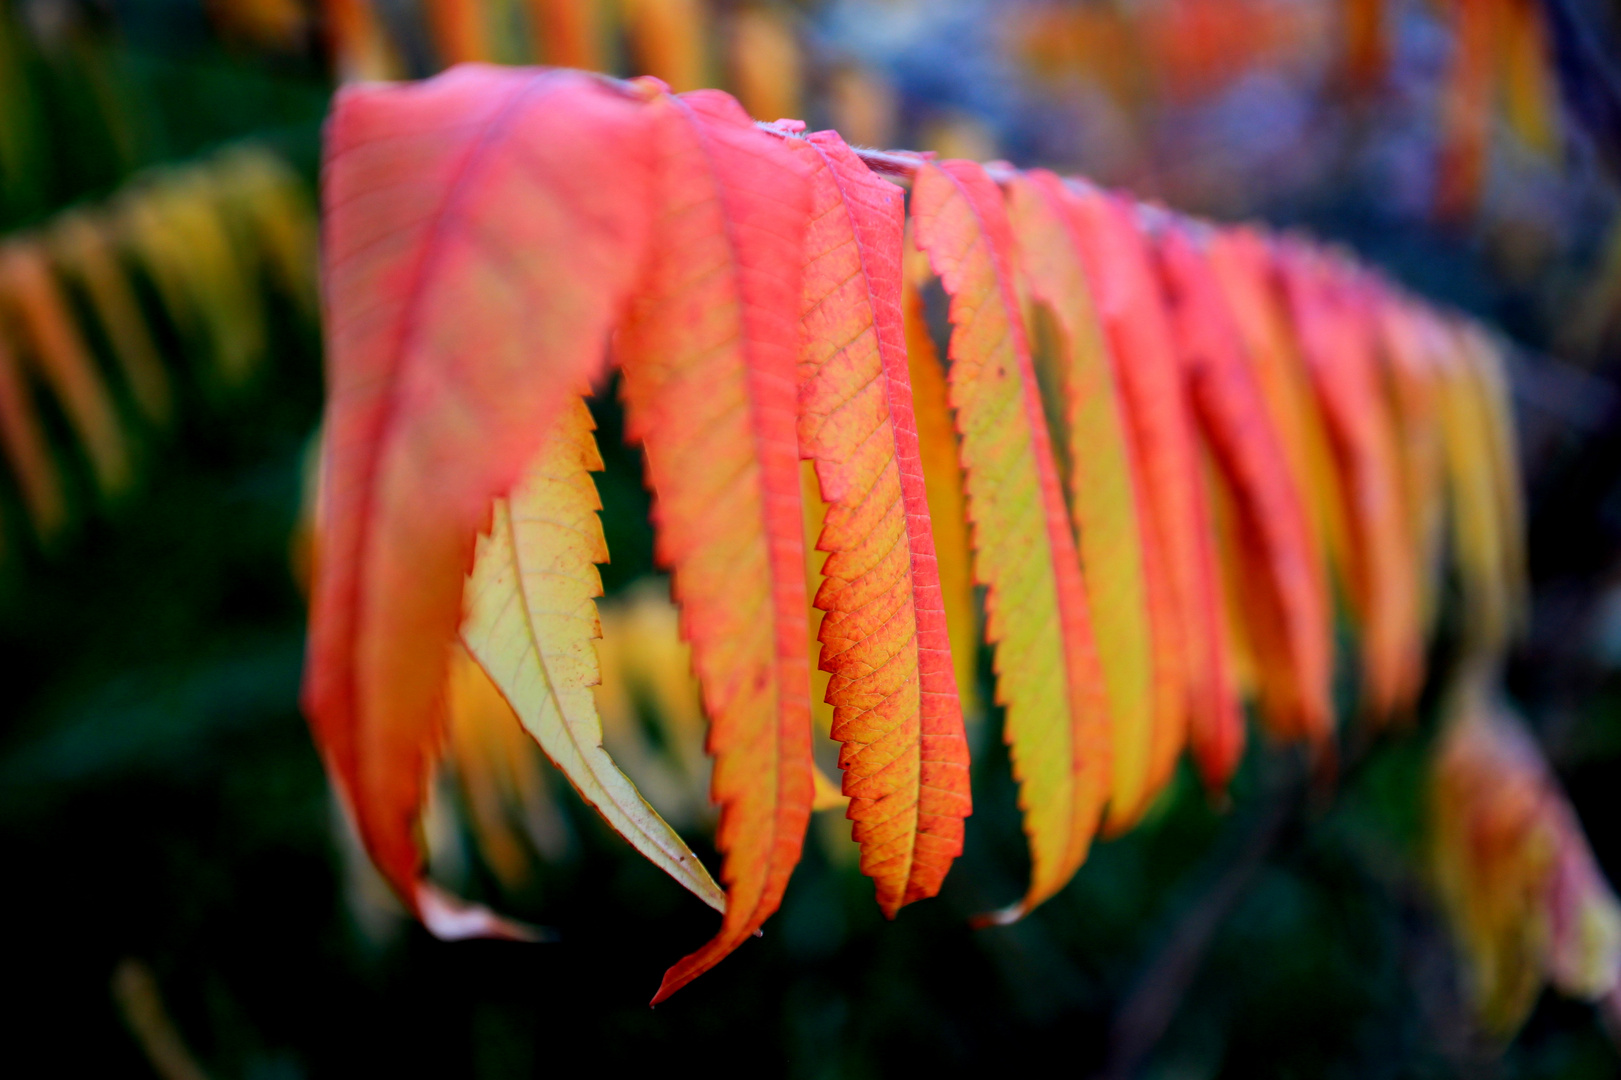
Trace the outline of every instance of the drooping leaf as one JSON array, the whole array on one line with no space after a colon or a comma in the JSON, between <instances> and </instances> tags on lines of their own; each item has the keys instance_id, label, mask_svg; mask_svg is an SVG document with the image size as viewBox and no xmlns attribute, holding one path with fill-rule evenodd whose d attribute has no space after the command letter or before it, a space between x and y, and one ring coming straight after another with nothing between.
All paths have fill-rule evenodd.
<instances>
[{"instance_id":1,"label":"drooping leaf","mask_svg":"<svg viewBox=\"0 0 1621 1080\"><path fill-rule=\"evenodd\" d=\"M920 167L911 199L917 243L926 252L951 301L949 392L959 434L977 580L986 586L987 638L994 646L998 701L1006 708L1005 726L1033 865L1025 899L991 919L1015 920L1064 886L1084 858L1108 790L1109 718L1078 558L1023 325L1014 272L1012 235L1000 192L978 164L955 160Z\"/></svg>"},{"instance_id":2,"label":"drooping leaf","mask_svg":"<svg viewBox=\"0 0 1621 1080\"><path fill-rule=\"evenodd\" d=\"M368 86L342 90L329 125L325 175L328 398L310 642L304 689L305 709L369 851L401 897L423 915L422 860L413 835L429 753L438 733L446 655L459 621L462 580L492 500L511 488L559 410L600 367L608 333L644 256L650 195L645 107L583 75L467 67L415 87ZM487 915L438 928L442 932L500 933L502 927Z\"/></svg>"},{"instance_id":3,"label":"drooping leaf","mask_svg":"<svg viewBox=\"0 0 1621 1080\"><path fill-rule=\"evenodd\" d=\"M1350 270L1296 243L1279 250L1280 264L1304 355L1333 446L1341 478L1352 542L1347 553L1349 592L1361 626L1366 712L1381 719L1413 704L1422 676L1423 655L1418 626L1416 554L1411 545L1393 418L1381 386L1369 300Z\"/></svg>"},{"instance_id":4,"label":"drooping leaf","mask_svg":"<svg viewBox=\"0 0 1621 1080\"><path fill-rule=\"evenodd\" d=\"M28 354L60 403L90 461L99 490L106 496L125 489L132 475L127 441L108 390L81 336L42 248L29 241L13 241L0 250L0 300L29 346Z\"/></svg>"},{"instance_id":5,"label":"drooping leaf","mask_svg":"<svg viewBox=\"0 0 1621 1080\"><path fill-rule=\"evenodd\" d=\"M6 334L0 332L0 444L19 485L24 503L36 536L43 541L55 535L65 522L66 508L60 478L39 420L35 401L23 367Z\"/></svg>"},{"instance_id":6,"label":"drooping leaf","mask_svg":"<svg viewBox=\"0 0 1621 1080\"><path fill-rule=\"evenodd\" d=\"M216 200L218 181L207 171L193 170L158 177L124 198L124 226L131 245L156 287L171 317L184 338L200 347L212 362L211 374L215 390L236 390L246 382L265 353L266 327L263 298L250 276L238 243L233 237Z\"/></svg>"},{"instance_id":7,"label":"drooping leaf","mask_svg":"<svg viewBox=\"0 0 1621 1080\"><path fill-rule=\"evenodd\" d=\"M209 165L217 180L218 198L224 210L239 222L245 240L271 278L300 309L314 314L318 302L315 275L317 264L317 240L314 215L300 183L283 160L262 147L248 145L230 149Z\"/></svg>"},{"instance_id":8,"label":"drooping leaf","mask_svg":"<svg viewBox=\"0 0 1621 1080\"><path fill-rule=\"evenodd\" d=\"M1463 959L1471 998L1486 1027L1499 1036L1512 1035L1528 1015L1542 986L1551 979L1566 993L1596 1001L1614 991L1621 979L1621 905L1597 868L1582 828L1531 734L1489 683L1491 667L1477 665L1465 672L1443 703L1443 731L1432 768L1429 795L1429 867L1431 879Z\"/></svg>"},{"instance_id":9,"label":"drooping leaf","mask_svg":"<svg viewBox=\"0 0 1621 1080\"><path fill-rule=\"evenodd\" d=\"M1234 495L1234 552L1250 551L1249 565L1261 572L1236 597L1260 633L1252 635L1258 681L1268 713L1279 731L1295 731L1317 742L1328 738L1333 724L1330 693L1333 659L1331 608L1303 504L1259 388L1243 355L1243 343L1205 254L1206 238L1169 224L1158 234L1160 265L1171 301L1172 323L1195 411L1207 442Z\"/></svg>"},{"instance_id":10,"label":"drooping leaf","mask_svg":"<svg viewBox=\"0 0 1621 1080\"><path fill-rule=\"evenodd\" d=\"M596 565L609 556L598 516L600 502L589 472L602 469L586 404L577 398L556 415L541 447L508 498L496 502L489 533L479 538L472 572L464 589L462 639L541 747L590 805L639 851L716 910L725 910L725 897L696 856L635 788L602 748L602 726L591 690L601 675L593 644L601 633L594 599L602 593Z\"/></svg>"},{"instance_id":11,"label":"drooping leaf","mask_svg":"<svg viewBox=\"0 0 1621 1080\"><path fill-rule=\"evenodd\" d=\"M1222 788L1238 761L1244 740L1243 720L1225 651L1210 514L1201 480L1194 416L1181 372L1161 291L1149 252L1131 207L1117 197L1086 189L1075 200L1078 234L1108 336L1132 438L1136 444L1152 531L1150 558L1161 558L1170 595L1169 617L1179 622L1187 681L1186 735L1207 786ZM1155 746L1149 770L1149 789L1156 792L1167 780L1184 743L1181 717L1172 714L1156 724Z\"/></svg>"},{"instance_id":12,"label":"drooping leaf","mask_svg":"<svg viewBox=\"0 0 1621 1080\"><path fill-rule=\"evenodd\" d=\"M1465 651L1488 658L1500 656L1518 622L1503 501L1500 494L1499 467L1491 409L1483 383L1476 346L1463 327L1445 327L1446 344L1437 355L1440 428L1444 451L1451 543L1458 570L1463 606L1462 633Z\"/></svg>"},{"instance_id":13,"label":"drooping leaf","mask_svg":"<svg viewBox=\"0 0 1621 1080\"><path fill-rule=\"evenodd\" d=\"M975 600L971 548L958 439L953 423L944 368L927 324L920 282L929 274L927 257L915 249L909 227L903 249L902 309L909 377L931 528L958 693L966 724L973 725L979 717L976 688L979 633L977 604Z\"/></svg>"},{"instance_id":14,"label":"drooping leaf","mask_svg":"<svg viewBox=\"0 0 1621 1080\"><path fill-rule=\"evenodd\" d=\"M803 164L777 138L757 130L731 98L708 91L654 101L658 188L652 265L617 341L630 434L644 445L654 498L655 554L673 573L673 586L710 723L708 746L715 761L711 795L722 806L716 844L724 853L725 917L716 938L669 969L654 1001L659 1002L731 953L775 911L802 845L812 802L809 678L795 398L804 241L810 198Z\"/></svg>"},{"instance_id":15,"label":"drooping leaf","mask_svg":"<svg viewBox=\"0 0 1621 1080\"><path fill-rule=\"evenodd\" d=\"M1306 502L1315 551L1314 564L1324 576L1317 588L1325 595L1332 593L1332 570L1343 571L1348 559L1349 538L1345 504L1325 425L1285 305L1270 245L1264 237L1249 228L1219 230L1208 246L1208 258L1245 347L1243 356L1249 362L1296 487Z\"/></svg>"},{"instance_id":16,"label":"drooping leaf","mask_svg":"<svg viewBox=\"0 0 1621 1080\"><path fill-rule=\"evenodd\" d=\"M831 674L826 700L834 707L831 734L843 746L839 759L864 872L875 879L880 907L891 917L907 902L936 894L963 841L963 820L970 811L967 750L938 573L911 397L901 313L903 202L901 190L874 175L832 131L785 142L807 164L811 185L811 224L806 237L804 311L799 376L799 445L814 466L828 512L816 548L828 554L815 604L827 613L820 626L821 666Z\"/></svg>"},{"instance_id":17,"label":"drooping leaf","mask_svg":"<svg viewBox=\"0 0 1621 1080\"><path fill-rule=\"evenodd\" d=\"M1403 484L1403 495L1418 571L1416 579L1420 625L1427 631L1433 628L1439 612L1444 570L1446 507L1446 448L1441 413L1443 372L1456 342L1446 327L1405 299L1382 289L1375 304L1384 374L1392 405Z\"/></svg>"},{"instance_id":18,"label":"drooping leaf","mask_svg":"<svg viewBox=\"0 0 1621 1080\"><path fill-rule=\"evenodd\" d=\"M1466 322L1458 324L1466 353L1471 360L1485 421L1485 434L1492 463L1493 487L1501 537L1502 559L1500 572L1508 598L1508 628L1512 634L1522 631L1529 616L1529 588L1525 530L1526 522L1513 403L1503 343L1479 323Z\"/></svg>"},{"instance_id":19,"label":"drooping leaf","mask_svg":"<svg viewBox=\"0 0 1621 1080\"><path fill-rule=\"evenodd\" d=\"M1112 772L1105 783L1111 820L1134 820L1145 809L1149 760L1155 731L1155 680L1165 680L1173 698L1183 693L1176 669L1156 662L1143 551L1138 477L1108 352L1070 217L1072 197L1054 174L1035 169L1010 184L1009 208L1022 271L1034 297L1053 312L1062 334L1052 357L1054 384L1061 398L1062 423L1053 434L1067 445L1067 490L1108 698L1111 724Z\"/></svg>"},{"instance_id":20,"label":"drooping leaf","mask_svg":"<svg viewBox=\"0 0 1621 1080\"><path fill-rule=\"evenodd\" d=\"M51 237L55 254L81 284L117 360L134 399L148 421L157 424L167 424L172 412L172 393L166 373L129 280L117 259L116 250L103 231L83 213L72 213L58 220Z\"/></svg>"}]
</instances>

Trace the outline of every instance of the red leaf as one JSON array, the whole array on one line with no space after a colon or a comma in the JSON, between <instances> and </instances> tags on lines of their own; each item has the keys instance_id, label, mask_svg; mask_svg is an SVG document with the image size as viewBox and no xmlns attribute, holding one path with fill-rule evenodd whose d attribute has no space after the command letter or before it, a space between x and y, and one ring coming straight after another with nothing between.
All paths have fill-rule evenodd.
<instances>
[{"instance_id":1,"label":"red leaf","mask_svg":"<svg viewBox=\"0 0 1621 1080\"><path fill-rule=\"evenodd\" d=\"M579 74L468 67L418 86L360 86L340 92L326 140L324 277L328 312L328 399L311 632L303 698L312 726L370 853L403 899L424 918L445 907L420 903L421 854L414 834L427 764L439 734L447 656L459 623L463 575L470 565L475 533L534 453L558 408L600 369L608 332L643 260L649 201L646 106ZM447 932L501 930L458 916Z\"/></svg>"},{"instance_id":2,"label":"red leaf","mask_svg":"<svg viewBox=\"0 0 1621 1080\"><path fill-rule=\"evenodd\" d=\"M1202 483L1194 418L1156 274L1130 203L1100 192L1087 190L1077 202L1079 234L1110 341L1130 427L1136 441L1154 533L1149 545L1163 562L1177 628L1184 638L1188 682L1187 735L1206 784L1215 789L1225 784L1241 755L1245 731L1226 648L1210 511ZM1160 788L1168 779L1185 737L1172 717L1165 731L1156 730L1156 749L1150 771L1150 791ZM1160 635L1163 619L1154 628Z\"/></svg>"},{"instance_id":3,"label":"red leaf","mask_svg":"<svg viewBox=\"0 0 1621 1080\"><path fill-rule=\"evenodd\" d=\"M1333 657L1331 613L1303 502L1287 466L1287 458L1243 353L1244 347L1199 238L1170 226L1159 235L1159 250L1181 357L1197 414L1216 459L1235 492L1238 538L1259 571L1257 588L1245 588L1239 606L1255 615L1260 684L1279 730L1295 730L1317 741L1331 735L1330 683ZM1281 645L1281 655L1272 655L1272 644Z\"/></svg>"},{"instance_id":4,"label":"red leaf","mask_svg":"<svg viewBox=\"0 0 1621 1080\"><path fill-rule=\"evenodd\" d=\"M963 819L970 811L968 752L953 668L912 404L901 308L904 200L900 189L872 174L833 131L785 142L811 167L811 223L807 238L799 426L800 451L814 462L828 514L816 547L829 553L815 603L823 610L821 667L832 674L826 699L834 706L832 736L843 744L840 760L864 872L875 878L880 906L891 918L904 903L935 894L963 842Z\"/></svg>"},{"instance_id":5,"label":"red leaf","mask_svg":"<svg viewBox=\"0 0 1621 1080\"><path fill-rule=\"evenodd\" d=\"M1351 270L1295 243L1279 249L1279 260L1307 366L1322 409L1341 474L1352 540L1348 552L1350 593L1363 629L1364 678L1368 711L1378 718L1412 705L1420 685L1423 661L1415 555L1405 510L1394 420L1380 381L1370 304Z\"/></svg>"},{"instance_id":6,"label":"red leaf","mask_svg":"<svg viewBox=\"0 0 1621 1080\"><path fill-rule=\"evenodd\" d=\"M721 876L728 906L717 937L667 971L655 1005L724 958L774 913L799 855L812 804L809 675L796 413L796 380L804 239L811 201L802 163L775 138L757 130L731 97L702 91L655 102L659 189L651 269L618 341L630 432L644 443L655 501L656 555L669 568L710 725L709 749L715 760L711 795L722 807L716 843L725 855Z\"/></svg>"}]
</instances>

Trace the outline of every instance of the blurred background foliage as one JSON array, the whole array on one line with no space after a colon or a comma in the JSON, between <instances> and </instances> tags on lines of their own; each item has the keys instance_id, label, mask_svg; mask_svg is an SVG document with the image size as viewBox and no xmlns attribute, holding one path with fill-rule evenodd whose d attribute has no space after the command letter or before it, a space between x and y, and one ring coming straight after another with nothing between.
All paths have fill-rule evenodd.
<instances>
[{"instance_id":1,"label":"blurred background foliage","mask_svg":"<svg viewBox=\"0 0 1621 1080\"><path fill-rule=\"evenodd\" d=\"M347 838L297 707L303 631L301 501L321 395L312 223L321 118L340 78L425 75L456 59L566 63L732 89L757 116L799 115L857 141L1071 169L1221 220L1251 216L1341 241L1416 290L1497 323L1521 348L1512 372L1529 501L1534 612L1508 685L1612 881L1621 871L1615 776L1621 761L1621 214L1621 9L1607 0L806 0L0 0L0 486L0 616L10 691L0 730L0 844L8 863L0 960L19 992L0 1023L20 1073L288 1077L384 1072L526 1077L569 1063L658 1067L695 1051L730 1068L797 1077L977 1073L1043 1066L1114 1076L1615 1076L1621 1064L1599 1009L1545 993L1510 1042L1482 1025L1424 874L1437 701L1430 694L1414 731L1347 745L1339 778L1324 784L1293 757L1252 747L1228 807L1211 806L1186 773L1128 838L1101 844L1068 890L1019 925L970 933L965 918L1015 896L1027 870L997 716L979 723L967 851L940 898L883 923L836 812L817 815L806 857L764 938L656 1012L644 1004L666 962L708 933L712 915L626 848L501 720L500 703L471 675L429 828L437 875L559 934L551 945L439 944L403 919ZM597 396L607 539L603 715L614 756L707 858L704 763L681 749L698 720L662 584L652 578L646 494L609 388Z\"/></svg>"}]
</instances>

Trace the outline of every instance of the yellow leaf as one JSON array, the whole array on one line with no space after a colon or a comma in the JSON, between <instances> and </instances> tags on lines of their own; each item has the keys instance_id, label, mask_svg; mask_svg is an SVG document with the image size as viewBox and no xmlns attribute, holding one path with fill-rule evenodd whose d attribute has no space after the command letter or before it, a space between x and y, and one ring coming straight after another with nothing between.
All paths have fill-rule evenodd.
<instances>
[{"instance_id":1,"label":"yellow leaf","mask_svg":"<svg viewBox=\"0 0 1621 1080\"><path fill-rule=\"evenodd\" d=\"M724 910L726 898L700 862L602 749L602 728L590 690L600 677L592 642L601 633L594 599L601 591L595 564L608 558L597 513L600 504L588 471L602 468L584 401L576 400L560 417L510 499L496 502L489 535L479 537L473 570L464 593L463 641L518 713L525 727L581 793L620 834L654 863L717 910Z\"/></svg>"}]
</instances>

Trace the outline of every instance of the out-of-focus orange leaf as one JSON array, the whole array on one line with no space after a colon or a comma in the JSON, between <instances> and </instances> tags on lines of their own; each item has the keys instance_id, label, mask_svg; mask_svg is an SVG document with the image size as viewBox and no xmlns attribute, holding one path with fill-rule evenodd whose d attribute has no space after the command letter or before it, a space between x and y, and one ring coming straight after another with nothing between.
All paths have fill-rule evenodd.
<instances>
[{"instance_id":1,"label":"out-of-focus orange leaf","mask_svg":"<svg viewBox=\"0 0 1621 1080\"><path fill-rule=\"evenodd\" d=\"M605 12L602 0L525 0L534 56L548 65L589 70L603 70L605 66L603 43Z\"/></svg>"},{"instance_id":2,"label":"out-of-focus orange leaf","mask_svg":"<svg viewBox=\"0 0 1621 1080\"><path fill-rule=\"evenodd\" d=\"M1321 410L1314 396L1294 328L1285 309L1270 245L1264 237L1249 228L1222 229L1210 240L1208 256L1231 315L1244 342L1244 356L1250 364L1294 483L1306 502L1314 549L1313 565L1324 575L1317 587L1322 594L1331 595L1331 569L1345 569L1350 543L1345 502Z\"/></svg>"},{"instance_id":3,"label":"out-of-focus orange leaf","mask_svg":"<svg viewBox=\"0 0 1621 1080\"><path fill-rule=\"evenodd\" d=\"M1404 501L1404 483L1390 402L1382 387L1371 296L1354 271L1329 257L1293 242L1280 250L1280 261L1302 349L1334 448L1352 535L1347 570L1350 597L1361 628L1365 712L1380 721L1413 705L1422 679L1423 651L1420 632L1417 560Z\"/></svg>"},{"instance_id":4,"label":"out-of-focus orange leaf","mask_svg":"<svg viewBox=\"0 0 1621 1080\"><path fill-rule=\"evenodd\" d=\"M708 21L704 0L619 0L635 72L654 76L676 91L694 90L709 84Z\"/></svg>"},{"instance_id":5,"label":"out-of-focus orange leaf","mask_svg":"<svg viewBox=\"0 0 1621 1080\"><path fill-rule=\"evenodd\" d=\"M324 30L335 71L341 81L381 81L397 77L400 69L398 56L385 34L374 9L372 0L321 0Z\"/></svg>"},{"instance_id":6,"label":"out-of-focus orange leaf","mask_svg":"<svg viewBox=\"0 0 1621 1080\"><path fill-rule=\"evenodd\" d=\"M1444 569L1447 492L1447 460L1441 412L1441 386L1446 352L1454 346L1447 330L1438 320L1393 293L1381 292L1375 306L1387 384L1393 408L1402 474L1404 499L1417 567L1419 621L1427 632L1438 618Z\"/></svg>"},{"instance_id":7,"label":"out-of-focus orange leaf","mask_svg":"<svg viewBox=\"0 0 1621 1080\"><path fill-rule=\"evenodd\" d=\"M791 15L785 8L775 5L755 4L743 7L731 18L728 28L728 54L731 77L741 104L751 115L766 120L800 116L803 78L800 50Z\"/></svg>"},{"instance_id":8,"label":"out-of-focus orange leaf","mask_svg":"<svg viewBox=\"0 0 1621 1080\"><path fill-rule=\"evenodd\" d=\"M1332 614L1303 502L1260 390L1243 353L1243 342L1206 256L1207 239L1169 224L1159 232L1159 250L1181 357L1197 415L1211 450L1235 497L1235 540L1255 556L1248 564L1262 572L1243 589L1240 600L1261 632L1253 636L1263 701L1277 731L1294 731L1321 744L1333 733L1330 689L1333 661Z\"/></svg>"},{"instance_id":9,"label":"out-of-focus orange leaf","mask_svg":"<svg viewBox=\"0 0 1621 1080\"><path fill-rule=\"evenodd\" d=\"M172 394L169 381L127 275L118 262L116 249L103 230L83 213L74 213L61 218L53 229L50 242L57 257L79 281L101 325L135 401L146 419L157 425L167 424L173 411Z\"/></svg>"},{"instance_id":10,"label":"out-of-focus orange leaf","mask_svg":"<svg viewBox=\"0 0 1621 1080\"><path fill-rule=\"evenodd\" d=\"M29 345L29 354L47 385L52 389L86 451L100 491L106 496L122 491L132 478L128 442L101 374L84 343L42 248L30 242L14 241L0 248L0 299Z\"/></svg>"},{"instance_id":11,"label":"out-of-focus orange leaf","mask_svg":"<svg viewBox=\"0 0 1621 1080\"><path fill-rule=\"evenodd\" d=\"M1446 704L1445 730L1434 762L1430 793L1430 868L1433 884L1466 961L1469 993L1489 1030L1510 1036L1524 1020L1541 988L1551 978L1564 992L1594 1000L1612 991L1621 979L1621 906L1598 870L1573 812L1531 736L1489 687L1484 668L1466 672Z\"/></svg>"},{"instance_id":12,"label":"out-of-focus orange leaf","mask_svg":"<svg viewBox=\"0 0 1621 1080\"><path fill-rule=\"evenodd\" d=\"M1506 0L1448 0L1452 25L1452 54L1442 93L1441 112L1441 143L1438 162L1435 214L1444 221L1466 220L1477 208L1484 189L1489 156L1495 90L1497 79L1497 41Z\"/></svg>"},{"instance_id":13,"label":"out-of-focus orange leaf","mask_svg":"<svg viewBox=\"0 0 1621 1080\"><path fill-rule=\"evenodd\" d=\"M0 332L0 444L15 475L35 533L42 541L53 537L66 521L66 508L60 479L37 415L36 406L23 367L6 334Z\"/></svg>"},{"instance_id":14,"label":"out-of-focus orange leaf","mask_svg":"<svg viewBox=\"0 0 1621 1080\"><path fill-rule=\"evenodd\" d=\"M1206 784L1214 790L1224 786L1240 758L1244 739L1243 718L1225 651L1213 533L1201 476L1194 414L1175 349L1160 284L1132 207L1121 198L1089 189L1077 200L1079 234L1111 346L1131 434L1137 448L1152 533L1147 545L1150 583L1156 579L1156 560L1168 585L1166 614L1182 637L1186 680L1185 713L1156 718L1155 745L1149 771L1149 791L1157 791L1167 780L1185 742L1190 742Z\"/></svg>"},{"instance_id":15,"label":"out-of-focus orange leaf","mask_svg":"<svg viewBox=\"0 0 1621 1080\"><path fill-rule=\"evenodd\" d=\"M442 66L494 60L486 20L486 7L483 0L424 0L431 39Z\"/></svg>"}]
</instances>

